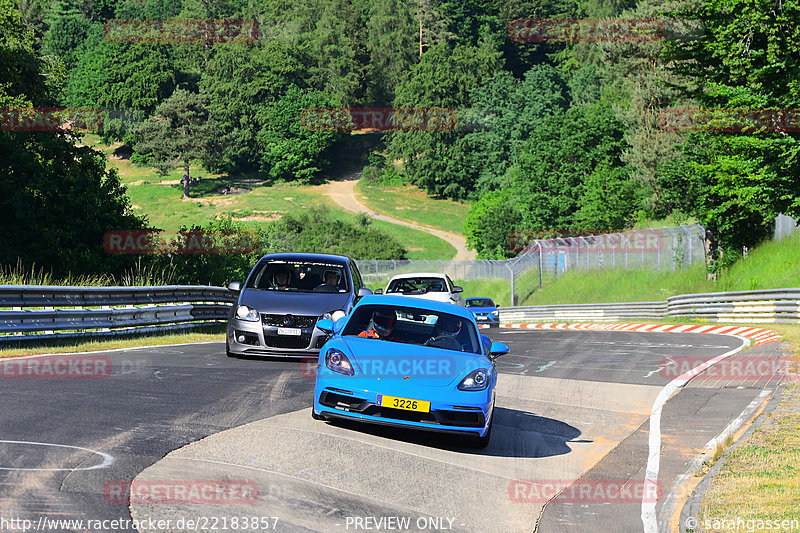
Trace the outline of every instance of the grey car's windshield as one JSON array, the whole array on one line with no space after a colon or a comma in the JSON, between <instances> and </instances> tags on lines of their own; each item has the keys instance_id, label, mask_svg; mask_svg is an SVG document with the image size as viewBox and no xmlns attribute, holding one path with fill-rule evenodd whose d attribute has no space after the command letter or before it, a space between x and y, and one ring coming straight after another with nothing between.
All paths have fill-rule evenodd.
<instances>
[{"instance_id":1,"label":"grey car's windshield","mask_svg":"<svg viewBox=\"0 0 800 533\"><path fill-rule=\"evenodd\" d=\"M342 332L342 336L362 337L371 339L447 349L473 353L482 353L482 347L476 330L469 320L452 314L417 308L380 305L364 305L355 309Z\"/></svg>"},{"instance_id":2,"label":"grey car's windshield","mask_svg":"<svg viewBox=\"0 0 800 533\"><path fill-rule=\"evenodd\" d=\"M270 260L259 263L248 280L246 287L251 288L274 291L313 292L340 293L349 291L349 283L345 268L342 264L313 261Z\"/></svg>"}]
</instances>

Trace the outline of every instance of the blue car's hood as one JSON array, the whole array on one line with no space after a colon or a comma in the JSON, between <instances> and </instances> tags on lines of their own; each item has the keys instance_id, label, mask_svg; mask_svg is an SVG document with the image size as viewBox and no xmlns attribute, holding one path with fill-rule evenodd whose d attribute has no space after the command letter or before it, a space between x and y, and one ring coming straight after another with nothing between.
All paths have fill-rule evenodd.
<instances>
[{"instance_id":1,"label":"blue car's hood","mask_svg":"<svg viewBox=\"0 0 800 533\"><path fill-rule=\"evenodd\" d=\"M469 310L474 313L475 312L491 312L497 310L497 308L495 307L476 307L472 306L474 307L468 307Z\"/></svg>"},{"instance_id":2,"label":"blue car's hood","mask_svg":"<svg viewBox=\"0 0 800 533\"><path fill-rule=\"evenodd\" d=\"M254 289L245 289L241 294L239 304L249 306L255 309L260 313L275 314L314 315L322 315L323 313L339 309L344 309L351 295L347 293L309 293L285 291L273 291Z\"/></svg>"},{"instance_id":3,"label":"blue car's hood","mask_svg":"<svg viewBox=\"0 0 800 533\"><path fill-rule=\"evenodd\" d=\"M439 348L392 342L366 338L348 337L336 339L340 342L330 343L327 347L334 347L341 342L344 352L350 357L357 373L352 377L371 381L386 381L397 380L406 381L418 386L443 387L453 383L475 368L488 367L489 364L482 355L455 351Z\"/></svg>"}]
</instances>

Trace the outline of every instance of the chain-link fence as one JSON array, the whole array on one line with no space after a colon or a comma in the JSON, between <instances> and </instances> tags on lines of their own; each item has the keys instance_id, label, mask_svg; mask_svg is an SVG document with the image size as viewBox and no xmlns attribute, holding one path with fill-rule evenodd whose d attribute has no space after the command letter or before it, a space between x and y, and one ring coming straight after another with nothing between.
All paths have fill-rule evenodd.
<instances>
[{"instance_id":1,"label":"chain-link fence","mask_svg":"<svg viewBox=\"0 0 800 533\"><path fill-rule=\"evenodd\" d=\"M607 268L669 270L674 270L699 264L704 266L706 258L706 233L703 227L698 224L575 237L560 237L545 239L532 239L523 252L540 251L542 260L542 271L556 274L576 269L587 270Z\"/></svg>"},{"instance_id":2,"label":"chain-link fence","mask_svg":"<svg viewBox=\"0 0 800 533\"><path fill-rule=\"evenodd\" d=\"M398 274L431 272L447 274L457 284L465 285L466 296L493 296L508 306L525 304L529 297L542 283L545 276L552 278L571 270L589 270L607 268L673 270L705 264L706 254L705 229L697 224L681 226L588 236L544 239L526 239L521 253L510 260L359 260L357 264L366 284L372 288L384 287L393 276ZM502 295L479 293L482 291L500 291ZM518 242L522 235L515 235Z\"/></svg>"},{"instance_id":3,"label":"chain-link fence","mask_svg":"<svg viewBox=\"0 0 800 533\"><path fill-rule=\"evenodd\" d=\"M775 218L774 240L780 240L796 232L800 231L797 220L789 216L781 214Z\"/></svg>"}]
</instances>

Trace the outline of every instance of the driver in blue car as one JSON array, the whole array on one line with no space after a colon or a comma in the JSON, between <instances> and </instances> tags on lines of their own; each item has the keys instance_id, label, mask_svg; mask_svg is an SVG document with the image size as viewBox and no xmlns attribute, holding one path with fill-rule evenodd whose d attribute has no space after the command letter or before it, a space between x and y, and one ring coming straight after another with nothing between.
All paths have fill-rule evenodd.
<instances>
[{"instance_id":1,"label":"driver in blue car","mask_svg":"<svg viewBox=\"0 0 800 533\"><path fill-rule=\"evenodd\" d=\"M400 338L393 334L395 323L396 325L396 313L392 311L379 310L374 312L371 320L372 328L359 333L357 337L362 337L386 340L397 342L402 342Z\"/></svg>"},{"instance_id":2,"label":"driver in blue car","mask_svg":"<svg viewBox=\"0 0 800 533\"><path fill-rule=\"evenodd\" d=\"M462 331L462 321L456 317L440 316L434 326L433 335L425 344L431 346L460 349L463 351L470 351L470 345L468 341L466 342L460 334Z\"/></svg>"}]
</instances>

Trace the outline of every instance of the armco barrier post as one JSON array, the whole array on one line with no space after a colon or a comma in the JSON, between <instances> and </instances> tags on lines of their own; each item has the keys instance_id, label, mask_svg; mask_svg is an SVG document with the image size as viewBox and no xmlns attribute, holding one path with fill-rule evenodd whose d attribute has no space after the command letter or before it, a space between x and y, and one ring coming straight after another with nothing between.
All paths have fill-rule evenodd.
<instances>
[{"instance_id":1,"label":"armco barrier post","mask_svg":"<svg viewBox=\"0 0 800 533\"><path fill-rule=\"evenodd\" d=\"M510 297L511 306L515 306L515 297L514 274L514 270L509 264L505 264L506 268L510 271L510 293L511 299Z\"/></svg>"}]
</instances>

